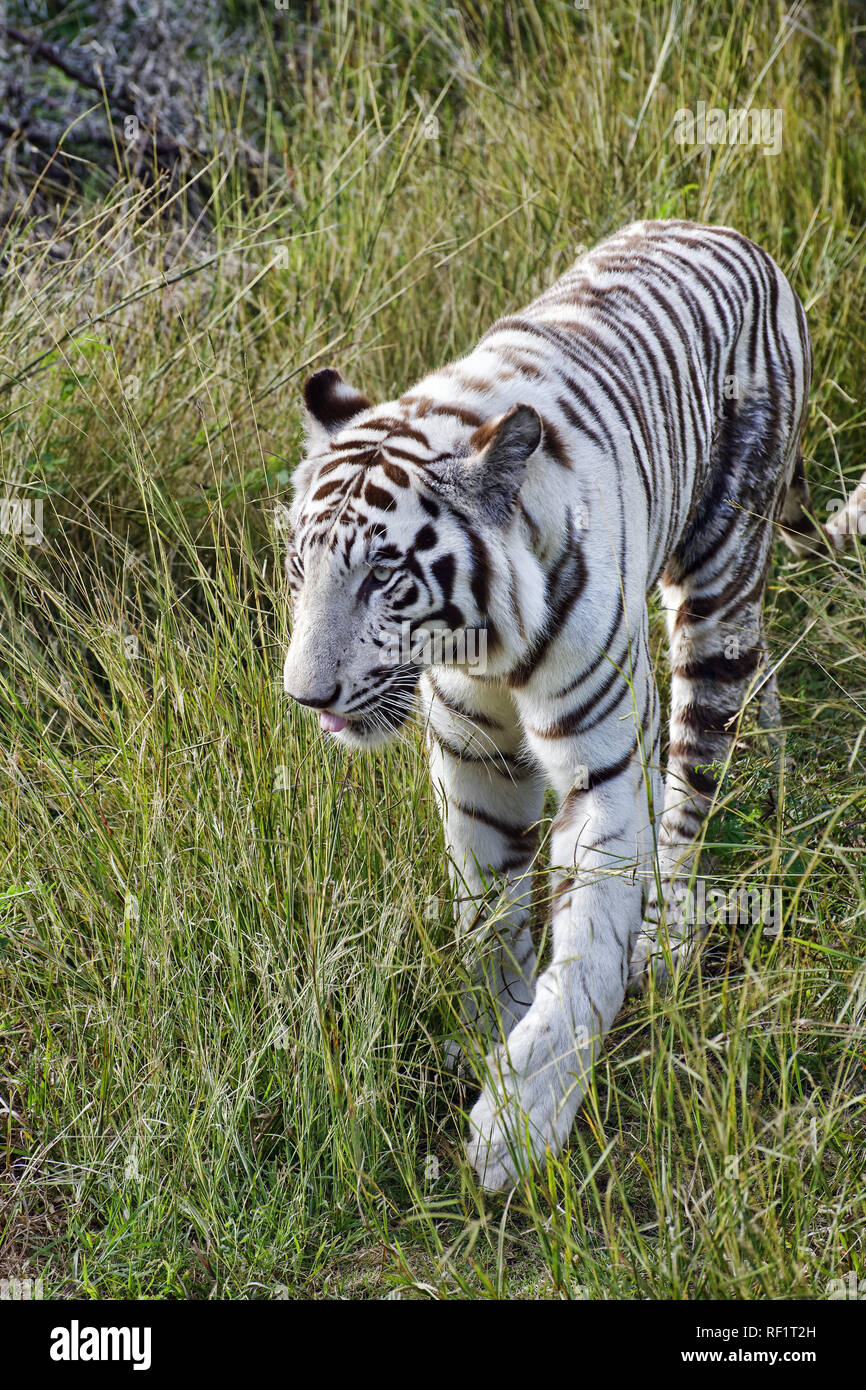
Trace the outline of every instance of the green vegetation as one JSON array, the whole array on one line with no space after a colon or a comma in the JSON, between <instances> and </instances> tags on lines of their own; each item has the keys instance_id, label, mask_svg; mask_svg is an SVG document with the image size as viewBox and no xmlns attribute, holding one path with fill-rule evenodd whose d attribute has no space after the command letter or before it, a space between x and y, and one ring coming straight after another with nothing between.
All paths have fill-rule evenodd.
<instances>
[{"instance_id":1,"label":"green vegetation","mask_svg":"<svg viewBox=\"0 0 866 1390\"><path fill-rule=\"evenodd\" d=\"M784 884L782 934L722 926L677 991L628 1002L611 1034L567 1153L507 1201L482 1196L461 1155L470 1092L441 1065L459 962L444 907L445 861L418 735L365 760L336 751L279 692L288 618L273 511L300 453L299 385L315 365L334 364L372 396L386 398L469 345L500 312L522 305L587 245L634 217L676 215L734 225L765 246L787 271L807 308L817 362L805 451L818 516L855 484L864 467L866 152L862 27L857 6L698 3L495 3L448 8L422 0L359 6L324 0L315 18L234 1L225 14L259 39L235 99L213 71L212 111L262 153L253 164L222 140L186 181L131 173L119 143L116 168L54 188L52 168L30 177L0 243L0 469L5 497L43 511L41 545L7 525L0 539L0 1276L44 1277L46 1295L165 1297L375 1296L825 1297L830 1278L866 1272L866 1045L866 581L864 553L795 562L779 547L769 598L769 636L783 698L784 758L747 725L707 838L719 883ZM674 112L697 104L782 110L782 151L675 143Z\"/></svg>"}]
</instances>

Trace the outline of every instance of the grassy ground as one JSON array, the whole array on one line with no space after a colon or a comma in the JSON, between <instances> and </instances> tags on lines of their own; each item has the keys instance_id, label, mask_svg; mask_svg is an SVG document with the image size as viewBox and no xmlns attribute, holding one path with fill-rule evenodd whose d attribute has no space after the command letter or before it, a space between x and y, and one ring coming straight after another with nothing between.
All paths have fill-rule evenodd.
<instances>
[{"instance_id":1,"label":"grassy ground","mask_svg":"<svg viewBox=\"0 0 866 1390\"><path fill-rule=\"evenodd\" d=\"M34 184L3 234L7 273L0 289L0 472L6 497L42 506L43 542L0 535L0 1277L43 1277L46 1293L104 1297L467 1296L821 1298L839 1275L865 1276L866 1149L864 1145L866 592L863 555L793 562L780 550L769 595L771 649L780 666L787 751L783 759L746 730L708 834L719 882L784 885L784 930L717 929L702 963L674 993L629 1002L610 1036L567 1154L507 1202L480 1195L460 1151L468 1093L440 1067L458 961L442 903L445 862L419 742L362 760L333 750L279 692L287 619L272 512L299 454L299 385L312 365L335 364L374 397L394 394L424 370L469 347L485 325L550 282L575 253L634 216L681 215L733 224L766 246L786 269L807 308L817 362L805 453L821 517L864 469L866 142L862 119L864 30L854 6L695 3L509 4L447 9L420 1L357 8L324 0L315 30L247 3L229 7L246 27L258 25L266 61L251 66L244 109L222 111L265 155L254 175L220 145L191 193L134 180L101 170L63 205ZM782 150L678 145L672 135L677 108L748 103L783 111Z\"/></svg>"}]
</instances>

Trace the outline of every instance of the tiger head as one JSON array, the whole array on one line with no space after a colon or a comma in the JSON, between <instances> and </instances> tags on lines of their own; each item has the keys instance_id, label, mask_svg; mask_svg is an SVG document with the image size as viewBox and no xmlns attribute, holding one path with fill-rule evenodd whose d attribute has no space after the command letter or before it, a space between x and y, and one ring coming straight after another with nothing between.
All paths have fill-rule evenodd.
<instances>
[{"instance_id":1,"label":"tiger head","mask_svg":"<svg viewBox=\"0 0 866 1390\"><path fill-rule=\"evenodd\" d=\"M292 635L282 674L286 694L319 712L320 727L350 747L369 747L393 737L409 715L420 674L431 665L454 664L492 675L508 646L513 617L498 577L507 572L509 539L527 462L542 440L541 420L533 407L518 405L481 424L469 411L416 394L375 408L331 369L317 372L304 387L308 432L307 456L294 472L286 566L294 613Z\"/></svg>"}]
</instances>

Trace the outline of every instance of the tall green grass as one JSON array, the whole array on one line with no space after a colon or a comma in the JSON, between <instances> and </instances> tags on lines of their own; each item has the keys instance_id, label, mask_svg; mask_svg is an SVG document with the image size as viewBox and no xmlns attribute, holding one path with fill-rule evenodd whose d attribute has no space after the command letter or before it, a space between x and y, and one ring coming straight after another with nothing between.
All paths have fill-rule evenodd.
<instances>
[{"instance_id":1,"label":"tall green grass","mask_svg":"<svg viewBox=\"0 0 866 1390\"><path fill-rule=\"evenodd\" d=\"M237 4L238 19L259 23L268 60L251 67L246 108L228 113L265 154L257 171L218 149L190 192L132 183L121 163L109 192L46 212L41 186L6 227L0 309L0 470L4 495L42 506L43 542L0 536L0 846L0 1276L43 1276L47 1293L107 1297L300 1296L825 1297L830 1279L863 1269L864 1151L866 590L863 555L794 562L779 552L768 601L770 648L780 664L787 751L780 758L747 724L708 836L718 882L784 885L784 930L717 929L699 965L676 990L628 1003L611 1034L566 1154L507 1200L484 1198L461 1157L469 1085L444 1074L442 1053L461 964L448 922L443 851L418 737L372 758L345 757L281 697L279 678L288 620L273 511L300 453L299 385L310 368L332 362L372 395L385 397L470 344L501 311L521 305L596 239L633 217L677 215L735 224L777 256L806 304L817 362L805 451L819 515L863 472L866 283L862 45L856 7L610 3L442 7L421 1L377 7L323 2L318 25ZM698 103L782 109L782 151L678 146L671 137L675 110Z\"/></svg>"}]
</instances>

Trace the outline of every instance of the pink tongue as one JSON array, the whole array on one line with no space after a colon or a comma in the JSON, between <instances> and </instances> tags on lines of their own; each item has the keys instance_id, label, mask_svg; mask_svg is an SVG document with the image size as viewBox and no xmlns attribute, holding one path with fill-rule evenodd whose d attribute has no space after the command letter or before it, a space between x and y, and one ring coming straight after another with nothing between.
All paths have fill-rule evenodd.
<instances>
[{"instance_id":1,"label":"pink tongue","mask_svg":"<svg viewBox=\"0 0 866 1390\"><path fill-rule=\"evenodd\" d=\"M346 720L337 715L324 711L320 711L319 717L320 721L320 725L323 730L330 732L337 733L344 729L346 724Z\"/></svg>"}]
</instances>

